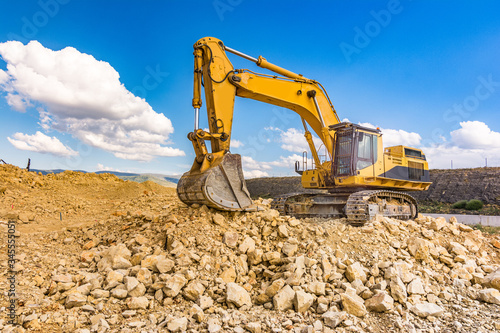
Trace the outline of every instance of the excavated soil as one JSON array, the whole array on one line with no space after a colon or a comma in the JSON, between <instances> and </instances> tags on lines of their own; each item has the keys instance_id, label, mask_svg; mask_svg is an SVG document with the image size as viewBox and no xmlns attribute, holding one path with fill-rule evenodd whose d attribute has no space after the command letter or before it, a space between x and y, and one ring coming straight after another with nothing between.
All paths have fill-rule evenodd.
<instances>
[{"instance_id":1,"label":"excavated soil","mask_svg":"<svg viewBox=\"0 0 500 333\"><path fill-rule=\"evenodd\" d=\"M352 227L343 220L307 219L303 220L281 215L269 208L269 200L257 199L262 211L247 213L229 213L196 206L188 207L179 201L174 190L151 183L140 184L121 180L110 174L99 175L70 172L44 176L8 166L0 166L0 332L7 332L314 332L495 332L500 330L500 239L452 221L421 216L412 222L379 217L362 227ZM16 277L16 324L10 324L7 312L11 299L8 294L10 270L7 259L8 220L15 221L16 263L13 269Z\"/></svg>"}]
</instances>

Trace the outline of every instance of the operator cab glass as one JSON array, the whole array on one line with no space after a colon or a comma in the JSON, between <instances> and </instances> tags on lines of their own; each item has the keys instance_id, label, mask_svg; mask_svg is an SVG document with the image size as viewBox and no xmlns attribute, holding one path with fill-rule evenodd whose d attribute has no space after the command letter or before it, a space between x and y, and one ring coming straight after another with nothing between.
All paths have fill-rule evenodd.
<instances>
[{"instance_id":1,"label":"operator cab glass","mask_svg":"<svg viewBox=\"0 0 500 333\"><path fill-rule=\"evenodd\" d=\"M358 171L373 165L377 160L378 134L381 131L349 123L341 123L336 125L330 126L330 130L335 130L336 142L334 154L333 173L336 176L351 176L356 175Z\"/></svg>"}]
</instances>

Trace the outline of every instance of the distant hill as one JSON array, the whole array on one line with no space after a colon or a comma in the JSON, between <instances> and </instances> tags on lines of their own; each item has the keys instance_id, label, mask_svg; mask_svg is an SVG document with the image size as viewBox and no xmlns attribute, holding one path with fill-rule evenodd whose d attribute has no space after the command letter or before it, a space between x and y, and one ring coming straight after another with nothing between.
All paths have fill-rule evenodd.
<instances>
[{"instance_id":1,"label":"distant hill","mask_svg":"<svg viewBox=\"0 0 500 333\"><path fill-rule=\"evenodd\" d=\"M140 183L147 181L151 181L163 186L168 187L175 187L179 180L180 176L172 175L154 174L148 173L142 174L136 173L132 173L113 171L97 171L96 174L100 174L107 173L115 175L119 178L126 180L133 181ZM59 174L67 170L59 169L50 170L30 169L34 172L39 172L45 175L50 173ZM84 173L89 173L88 171L80 170L71 170Z\"/></svg>"}]
</instances>

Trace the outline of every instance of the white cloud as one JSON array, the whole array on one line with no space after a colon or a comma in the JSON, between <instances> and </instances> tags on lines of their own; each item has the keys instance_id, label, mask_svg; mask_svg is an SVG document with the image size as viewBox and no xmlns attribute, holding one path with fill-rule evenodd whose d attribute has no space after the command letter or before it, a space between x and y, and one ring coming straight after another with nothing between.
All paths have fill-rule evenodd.
<instances>
[{"instance_id":1,"label":"white cloud","mask_svg":"<svg viewBox=\"0 0 500 333\"><path fill-rule=\"evenodd\" d=\"M381 129L383 135L382 138L384 143L384 147L388 147L398 145L403 145L413 147L419 146L421 142L422 138L418 133L412 132L408 132L403 130L385 129Z\"/></svg>"},{"instance_id":2,"label":"white cloud","mask_svg":"<svg viewBox=\"0 0 500 333\"><path fill-rule=\"evenodd\" d=\"M97 171L106 171L123 172L127 172L131 173L131 171L126 171L119 169L114 168L106 166L100 163L98 163L97 166Z\"/></svg>"},{"instance_id":3,"label":"white cloud","mask_svg":"<svg viewBox=\"0 0 500 333\"><path fill-rule=\"evenodd\" d=\"M62 143L55 137L50 137L38 131L34 135L30 135L19 133L14 133L13 138L7 137L8 141L17 149L31 151L41 153L46 153L58 156L75 156L79 153L66 146Z\"/></svg>"},{"instance_id":4,"label":"white cloud","mask_svg":"<svg viewBox=\"0 0 500 333\"><path fill-rule=\"evenodd\" d=\"M450 133L451 139L450 141L437 144L433 144L421 148L427 156L428 161L431 168L450 168L452 163L454 168L463 168L480 167L485 166L487 158L489 166L500 166L500 133L491 130L487 124L479 121L468 121L460 123L460 128Z\"/></svg>"},{"instance_id":5,"label":"white cloud","mask_svg":"<svg viewBox=\"0 0 500 333\"><path fill-rule=\"evenodd\" d=\"M461 148L470 149L489 149L500 148L500 133L492 131L485 123L478 121L467 121L460 123L461 128L453 131L450 134L453 143Z\"/></svg>"},{"instance_id":6,"label":"white cloud","mask_svg":"<svg viewBox=\"0 0 500 333\"><path fill-rule=\"evenodd\" d=\"M248 179L249 178L270 177L268 176L270 175L266 172L259 170L243 170L244 177Z\"/></svg>"},{"instance_id":7,"label":"white cloud","mask_svg":"<svg viewBox=\"0 0 500 333\"><path fill-rule=\"evenodd\" d=\"M413 132L408 132L404 130L386 129L381 128L382 136L384 147L389 147L399 145L403 145L412 147L416 147L420 145L422 140L421 136L417 133ZM378 128L370 123L359 123L359 125L370 128L375 129Z\"/></svg>"},{"instance_id":8,"label":"white cloud","mask_svg":"<svg viewBox=\"0 0 500 333\"><path fill-rule=\"evenodd\" d=\"M39 109L41 127L69 133L86 144L108 151L120 158L147 161L157 156L185 156L184 152L176 148L166 147L169 135L173 133L173 127L170 120L162 114L155 112L147 102L129 92L119 80L119 74L109 63L96 60L93 56L82 53L70 46L57 52L46 48L35 40L26 45L15 41L0 43L0 55L7 64L8 71L0 73L0 86L7 94L7 103L16 110L22 112L34 102L44 107Z\"/></svg>"},{"instance_id":9,"label":"white cloud","mask_svg":"<svg viewBox=\"0 0 500 333\"><path fill-rule=\"evenodd\" d=\"M241 141L237 140L231 140L231 147L234 148L239 148L244 146L244 145Z\"/></svg>"},{"instance_id":10,"label":"white cloud","mask_svg":"<svg viewBox=\"0 0 500 333\"><path fill-rule=\"evenodd\" d=\"M241 156L242 164L243 169L262 170L269 170L273 168L266 163L268 162L259 162L253 159L252 157L248 156Z\"/></svg>"}]
</instances>

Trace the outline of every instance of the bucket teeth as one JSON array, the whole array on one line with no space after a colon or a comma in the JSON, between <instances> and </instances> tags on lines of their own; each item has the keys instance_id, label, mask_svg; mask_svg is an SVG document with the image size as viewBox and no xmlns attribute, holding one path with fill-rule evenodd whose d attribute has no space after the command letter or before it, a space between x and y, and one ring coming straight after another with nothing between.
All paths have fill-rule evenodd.
<instances>
[{"instance_id":1,"label":"bucket teeth","mask_svg":"<svg viewBox=\"0 0 500 333\"><path fill-rule=\"evenodd\" d=\"M220 161L214 162L212 167L204 172L200 172L195 168L183 175L179 181L177 188L177 192L180 200L189 205L194 204L204 205L221 210L230 211L239 211L244 210L253 204L248 191L246 185L243 175L240 155L236 154L225 154Z\"/></svg>"}]
</instances>

